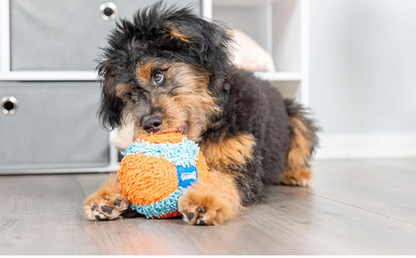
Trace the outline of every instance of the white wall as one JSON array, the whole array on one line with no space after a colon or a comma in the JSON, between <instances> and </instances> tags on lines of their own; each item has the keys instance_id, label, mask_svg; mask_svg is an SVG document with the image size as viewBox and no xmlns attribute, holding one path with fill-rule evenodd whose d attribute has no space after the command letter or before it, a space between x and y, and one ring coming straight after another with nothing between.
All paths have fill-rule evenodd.
<instances>
[{"instance_id":1,"label":"white wall","mask_svg":"<svg viewBox=\"0 0 416 258\"><path fill-rule=\"evenodd\" d=\"M317 157L371 157L394 156L416 156L416 1L412 0L310 0L310 105L324 129L322 137L322 147Z\"/></svg>"}]
</instances>

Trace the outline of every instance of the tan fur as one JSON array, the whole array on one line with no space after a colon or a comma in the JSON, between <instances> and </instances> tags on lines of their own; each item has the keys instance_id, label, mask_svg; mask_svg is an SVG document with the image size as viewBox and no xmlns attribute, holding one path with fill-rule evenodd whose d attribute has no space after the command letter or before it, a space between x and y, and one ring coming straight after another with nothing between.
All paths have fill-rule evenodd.
<instances>
[{"instance_id":1,"label":"tan fur","mask_svg":"<svg viewBox=\"0 0 416 258\"><path fill-rule=\"evenodd\" d=\"M118 180L117 174L113 174L115 175L111 175L108 181L104 183L98 191L88 197L84 203L84 207L83 209L85 217L90 220L97 220L96 216L98 216L102 219L107 219L111 220L119 217L122 211L128 209L129 203L122 190L120 184ZM103 211L101 207L108 206L113 208L112 212L109 214ZM121 200L121 205L119 206L115 205L115 200Z\"/></svg>"},{"instance_id":2,"label":"tan fur","mask_svg":"<svg viewBox=\"0 0 416 258\"><path fill-rule=\"evenodd\" d=\"M282 176L281 181L282 183L286 185L299 186L306 186L310 185L311 181L312 181L313 175L310 169L305 167L301 168L300 168L293 170L285 170Z\"/></svg>"},{"instance_id":3,"label":"tan fur","mask_svg":"<svg viewBox=\"0 0 416 258\"><path fill-rule=\"evenodd\" d=\"M127 102L129 100L128 97L129 94L132 93L133 89L125 83L121 83L116 86L116 96L117 96Z\"/></svg>"},{"instance_id":4,"label":"tan fur","mask_svg":"<svg viewBox=\"0 0 416 258\"><path fill-rule=\"evenodd\" d=\"M208 182L198 182L188 189L185 193L179 200L179 210L184 216L184 220L193 225L201 223L201 219L206 225L218 225L231 218L235 217L242 208L241 201L238 191L234 183L233 177L231 175L215 171L210 171ZM188 213L193 213L194 217L190 220L188 218Z\"/></svg>"},{"instance_id":5,"label":"tan fur","mask_svg":"<svg viewBox=\"0 0 416 258\"><path fill-rule=\"evenodd\" d=\"M243 134L230 138L222 138L218 143L214 142L208 142L201 144L201 149L203 152L209 166L219 169L226 169L230 167L235 168L245 166L246 162L253 159L253 149L256 143L255 137L251 134Z\"/></svg>"},{"instance_id":6,"label":"tan fur","mask_svg":"<svg viewBox=\"0 0 416 258\"><path fill-rule=\"evenodd\" d=\"M290 120L290 124L293 129L293 135L291 141L291 149L288 155L287 165L292 169L303 167L306 163L310 156L311 149L312 145L308 136L308 130L301 120L293 116Z\"/></svg>"},{"instance_id":7,"label":"tan fur","mask_svg":"<svg viewBox=\"0 0 416 258\"><path fill-rule=\"evenodd\" d=\"M183 42L188 44L191 43L189 36L188 36L181 32L171 24L168 24L164 26L167 31L167 33L163 35L163 39L169 38L171 40L175 38Z\"/></svg>"},{"instance_id":8,"label":"tan fur","mask_svg":"<svg viewBox=\"0 0 416 258\"><path fill-rule=\"evenodd\" d=\"M158 62L154 61L149 61L144 64L141 64L137 66L136 71L137 74L139 79L142 81L149 81L152 74L153 69L158 66Z\"/></svg>"},{"instance_id":9,"label":"tan fur","mask_svg":"<svg viewBox=\"0 0 416 258\"><path fill-rule=\"evenodd\" d=\"M290 117L290 124L293 130L293 134L291 140L291 148L288 154L286 167L284 172L282 176L282 183L287 185L304 186L310 185L312 178L312 173L308 167L307 169L307 162L311 154L312 143L309 137L310 133L307 128L299 118L295 117Z\"/></svg>"},{"instance_id":10,"label":"tan fur","mask_svg":"<svg viewBox=\"0 0 416 258\"><path fill-rule=\"evenodd\" d=\"M208 89L209 77L210 74L206 71L202 69L194 67L190 65L183 63L176 63L169 67L169 68L166 72L166 76L171 79L175 80L181 84L181 85L185 86L189 85L187 90L191 90L197 87L201 87L205 89Z\"/></svg>"}]
</instances>

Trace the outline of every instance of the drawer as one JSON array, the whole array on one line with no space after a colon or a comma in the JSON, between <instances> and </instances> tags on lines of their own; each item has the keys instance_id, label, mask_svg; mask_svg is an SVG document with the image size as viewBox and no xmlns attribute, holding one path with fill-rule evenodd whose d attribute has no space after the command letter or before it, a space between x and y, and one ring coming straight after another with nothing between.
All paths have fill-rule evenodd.
<instances>
[{"instance_id":1,"label":"drawer","mask_svg":"<svg viewBox=\"0 0 416 258\"><path fill-rule=\"evenodd\" d=\"M97 116L101 91L98 82L0 82L0 110L0 173L12 172L14 170L60 168L75 168L104 167L109 164L109 133L100 126ZM13 113L8 115L4 113Z\"/></svg>"},{"instance_id":2,"label":"drawer","mask_svg":"<svg viewBox=\"0 0 416 258\"><path fill-rule=\"evenodd\" d=\"M107 21L102 18L100 7L108 2L104 0L76 0L66 1L44 0L10 0L11 44L11 70L20 71L93 71L97 65L95 61L99 56L99 47L104 47L107 43L106 39L110 30L115 27L115 21L122 17L131 18L132 14L136 12L138 8L143 7L155 2L155 0L117 0L111 1L117 8L117 18ZM164 1L169 4L177 3L178 5L183 6L194 3L193 9L196 14L201 14L201 5L199 1L193 0L177 0L175 1Z\"/></svg>"}]
</instances>

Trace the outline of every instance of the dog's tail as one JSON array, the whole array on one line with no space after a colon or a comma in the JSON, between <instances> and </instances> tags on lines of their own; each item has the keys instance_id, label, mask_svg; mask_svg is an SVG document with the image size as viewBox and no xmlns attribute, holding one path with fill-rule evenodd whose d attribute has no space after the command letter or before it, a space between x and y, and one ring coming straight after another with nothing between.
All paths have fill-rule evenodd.
<instances>
[{"instance_id":1,"label":"dog's tail","mask_svg":"<svg viewBox=\"0 0 416 258\"><path fill-rule=\"evenodd\" d=\"M291 144L290 149L288 153L286 164L286 170L295 171L300 169L309 167L309 161L315 150L318 145L318 140L317 133L319 130L316 121L309 117L309 110L305 108L301 105L297 103L292 99L285 99L285 105L287 112L289 116L289 122L291 130Z\"/></svg>"}]
</instances>

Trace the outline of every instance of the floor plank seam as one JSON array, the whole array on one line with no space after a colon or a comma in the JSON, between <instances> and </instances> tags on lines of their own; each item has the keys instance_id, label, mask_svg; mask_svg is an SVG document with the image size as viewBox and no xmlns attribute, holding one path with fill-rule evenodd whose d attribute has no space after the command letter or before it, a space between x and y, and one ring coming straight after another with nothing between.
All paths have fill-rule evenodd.
<instances>
[{"instance_id":1,"label":"floor plank seam","mask_svg":"<svg viewBox=\"0 0 416 258\"><path fill-rule=\"evenodd\" d=\"M79 179L77 179L76 182L79 188L80 189L83 196L83 200L84 199L87 197L85 192L82 186L79 181Z\"/></svg>"}]
</instances>

